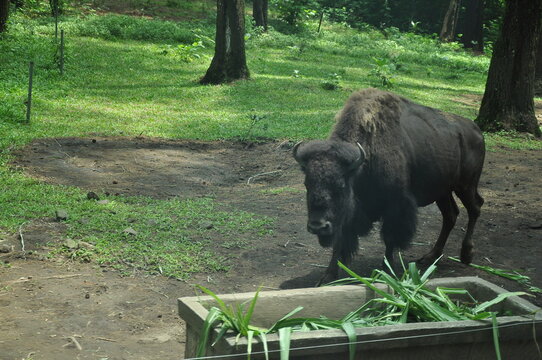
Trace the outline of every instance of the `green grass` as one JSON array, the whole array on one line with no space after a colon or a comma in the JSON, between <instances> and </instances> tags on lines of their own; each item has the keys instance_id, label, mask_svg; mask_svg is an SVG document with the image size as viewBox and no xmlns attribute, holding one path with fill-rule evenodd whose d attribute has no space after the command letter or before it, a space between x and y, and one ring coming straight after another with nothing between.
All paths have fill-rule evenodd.
<instances>
[{"instance_id":1,"label":"green grass","mask_svg":"<svg viewBox=\"0 0 542 360\"><path fill-rule=\"evenodd\" d=\"M65 76L59 74L56 61L58 57L51 18L34 18L13 14L9 32L0 36L0 203L0 228L12 233L25 221L50 215L57 207L88 211L87 216L99 220L103 210L81 201L82 193L76 188L47 185L25 177L7 166L13 150L37 138L51 137L113 135L213 140L222 139L301 139L324 138L332 127L334 115L354 90L380 84L375 72L375 64L393 64L384 75L393 77L393 91L424 104L472 118L476 115L477 109L458 100L464 95L482 95L489 60L487 56L473 56L452 44L439 45L434 39L411 34L392 33L386 39L380 32L368 30L361 32L338 25L326 24L320 36L315 33L315 24L310 22L305 33L286 35L273 31L262 35L248 27L247 54L251 80L218 86L201 86L196 82L205 72L212 56L214 25L209 19L187 22L176 22L112 15L64 16L60 26L66 30ZM501 133L487 136L488 145L492 150L500 147L542 149L542 141L511 134ZM108 235L107 244L95 239L97 255L107 262L106 247L127 241L118 231L120 218L103 220L95 225ZM31 124L24 123L28 64L31 60L36 62ZM158 205L143 205L118 199L114 203L126 212L152 212ZM80 237L85 228L72 221L69 229ZM141 244L149 244L152 235L140 231ZM182 2L162 1L159 5L174 7ZM321 84L332 81L336 90L326 90ZM154 252L169 251L166 243ZM278 188L275 193L292 190ZM172 232L162 237L178 236Z\"/></svg>"},{"instance_id":2,"label":"green grass","mask_svg":"<svg viewBox=\"0 0 542 360\"><path fill-rule=\"evenodd\" d=\"M302 190L287 186L283 186L285 187L280 187L269 189L265 189L260 191L262 194L271 195L287 194L296 193L301 193L304 191Z\"/></svg>"},{"instance_id":3,"label":"green grass","mask_svg":"<svg viewBox=\"0 0 542 360\"><path fill-rule=\"evenodd\" d=\"M116 197L106 204L85 200L81 206L70 209L69 228L67 237L94 245L90 255L87 250L81 254L71 249L63 249L75 257L89 256L98 263L111 265L122 271L137 271L164 275L186 280L191 273L209 271L224 271L229 269L229 259L216 255L212 250L222 238L250 236L255 237L264 236L269 230L272 220L240 211L220 211L212 199L198 199L181 201L177 199L161 200L139 197L128 198ZM134 229L134 233L124 232L126 228ZM210 223L214 226L210 229L205 225Z\"/></svg>"}]
</instances>

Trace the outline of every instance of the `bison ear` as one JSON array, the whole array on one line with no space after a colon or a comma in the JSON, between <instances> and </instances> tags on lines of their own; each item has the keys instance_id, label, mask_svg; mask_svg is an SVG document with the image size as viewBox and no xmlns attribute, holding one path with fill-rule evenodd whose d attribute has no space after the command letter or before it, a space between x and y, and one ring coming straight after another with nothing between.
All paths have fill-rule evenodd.
<instances>
[{"instance_id":1,"label":"bison ear","mask_svg":"<svg viewBox=\"0 0 542 360\"><path fill-rule=\"evenodd\" d=\"M366 159L366 153L362 146L357 141L356 144L359 150L359 157L350 165L349 170L350 171L354 171L356 170L365 163Z\"/></svg>"}]
</instances>

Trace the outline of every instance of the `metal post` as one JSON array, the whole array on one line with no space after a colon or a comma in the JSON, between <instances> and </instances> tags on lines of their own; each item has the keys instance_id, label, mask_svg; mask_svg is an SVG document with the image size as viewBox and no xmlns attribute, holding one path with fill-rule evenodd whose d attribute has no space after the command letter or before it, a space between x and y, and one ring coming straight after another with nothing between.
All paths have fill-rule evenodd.
<instances>
[{"instance_id":1,"label":"metal post","mask_svg":"<svg viewBox=\"0 0 542 360\"><path fill-rule=\"evenodd\" d=\"M60 51L60 74L63 75L64 71L64 31L62 28L61 32L61 36Z\"/></svg>"},{"instance_id":2,"label":"metal post","mask_svg":"<svg viewBox=\"0 0 542 360\"><path fill-rule=\"evenodd\" d=\"M30 123L31 108L32 100L32 96L33 76L34 63L32 60L29 64L29 75L28 94L27 103L26 122Z\"/></svg>"},{"instance_id":3,"label":"metal post","mask_svg":"<svg viewBox=\"0 0 542 360\"><path fill-rule=\"evenodd\" d=\"M55 25L55 40L58 40L58 0L53 0L54 7Z\"/></svg>"},{"instance_id":4,"label":"metal post","mask_svg":"<svg viewBox=\"0 0 542 360\"><path fill-rule=\"evenodd\" d=\"M322 23L324 15L324 11L322 10L319 21L318 29L317 32L320 33Z\"/></svg>"}]
</instances>

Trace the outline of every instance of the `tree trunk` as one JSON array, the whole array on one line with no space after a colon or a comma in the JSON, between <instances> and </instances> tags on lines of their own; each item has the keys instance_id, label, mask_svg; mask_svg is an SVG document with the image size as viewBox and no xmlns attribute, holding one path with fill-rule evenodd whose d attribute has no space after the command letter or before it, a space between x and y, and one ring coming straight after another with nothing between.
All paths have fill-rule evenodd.
<instances>
[{"instance_id":1,"label":"tree trunk","mask_svg":"<svg viewBox=\"0 0 542 360\"><path fill-rule=\"evenodd\" d=\"M253 17L255 21L255 25L263 28L266 33L268 29L268 22L267 24L268 15L267 17L268 11L268 0L253 0Z\"/></svg>"},{"instance_id":2,"label":"tree trunk","mask_svg":"<svg viewBox=\"0 0 542 360\"><path fill-rule=\"evenodd\" d=\"M244 38L245 34L244 13L244 0L217 0L217 22L215 44L215 53L210 66L205 75L199 82L203 84L219 84L249 77L249 71L246 62L245 47Z\"/></svg>"},{"instance_id":3,"label":"tree trunk","mask_svg":"<svg viewBox=\"0 0 542 360\"><path fill-rule=\"evenodd\" d=\"M476 121L483 131L513 130L531 133L539 137L541 133L534 111L534 89L536 50L541 27L542 5L542 0L510 0L505 3L505 12L500 35L495 44L487 78L486 87L479 114Z\"/></svg>"},{"instance_id":4,"label":"tree trunk","mask_svg":"<svg viewBox=\"0 0 542 360\"><path fill-rule=\"evenodd\" d=\"M444 18L442 29L439 37L441 41L445 42L449 42L454 41L456 33L457 20L459 15L460 5L461 0L450 0L449 6Z\"/></svg>"},{"instance_id":5,"label":"tree trunk","mask_svg":"<svg viewBox=\"0 0 542 360\"><path fill-rule=\"evenodd\" d=\"M9 0L0 0L0 33L5 31L8 17L9 9Z\"/></svg>"},{"instance_id":6,"label":"tree trunk","mask_svg":"<svg viewBox=\"0 0 542 360\"><path fill-rule=\"evenodd\" d=\"M536 96L542 96L542 31L539 35L539 38L537 47L536 58L535 63L536 61L535 72L535 81L534 88L535 88L534 92Z\"/></svg>"},{"instance_id":7,"label":"tree trunk","mask_svg":"<svg viewBox=\"0 0 542 360\"><path fill-rule=\"evenodd\" d=\"M466 10L463 25L463 36L461 37L461 41L464 45L465 48L470 48L478 52L483 52L484 48L483 33L483 0L468 0L466 3Z\"/></svg>"}]
</instances>

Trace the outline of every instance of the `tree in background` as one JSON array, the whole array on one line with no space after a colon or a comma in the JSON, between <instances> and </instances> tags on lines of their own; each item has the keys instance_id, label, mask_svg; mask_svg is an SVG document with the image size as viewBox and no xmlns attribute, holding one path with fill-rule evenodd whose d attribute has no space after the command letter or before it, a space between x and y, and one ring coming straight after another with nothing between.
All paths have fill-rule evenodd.
<instances>
[{"instance_id":1,"label":"tree in background","mask_svg":"<svg viewBox=\"0 0 542 360\"><path fill-rule=\"evenodd\" d=\"M8 17L9 9L9 0L0 0L0 33L5 31Z\"/></svg>"},{"instance_id":2,"label":"tree in background","mask_svg":"<svg viewBox=\"0 0 542 360\"><path fill-rule=\"evenodd\" d=\"M268 28L268 0L253 0L253 16L255 23L256 26L263 27L264 31L267 32Z\"/></svg>"},{"instance_id":3,"label":"tree in background","mask_svg":"<svg viewBox=\"0 0 542 360\"><path fill-rule=\"evenodd\" d=\"M50 7L52 16L59 15L63 13L63 1L61 0L49 0Z\"/></svg>"},{"instance_id":4,"label":"tree in background","mask_svg":"<svg viewBox=\"0 0 542 360\"><path fill-rule=\"evenodd\" d=\"M441 31L439 37L441 41L446 42L450 42L455 40L457 23L459 15L460 10L461 0L450 0L449 6L444 18Z\"/></svg>"},{"instance_id":5,"label":"tree in background","mask_svg":"<svg viewBox=\"0 0 542 360\"><path fill-rule=\"evenodd\" d=\"M465 12L463 22L463 33L460 39L465 48L469 48L482 53L484 49L483 26L483 15L484 5L482 0L467 0L465 4Z\"/></svg>"},{"instance_id":6,"label":"tree in background","mask_svg":"<svg viewBox=\"0 0 542 360\"><path fill-rule=\"evenodd\" d=\"M514 130L531 133L538 137L542 135L534 111L534 85L536 52L541 28L542 0L516 0L514 1L506 1L504 17L500 35L495 44L487 78L486 87L478 117L476 121L483 131Z\"/></svg>"},{"instance_id":7,"label":"tree in background","mask_svg":"<svg viewBox=\"0 0 542 360\"><path fill-rule=\"evenodd\" d=\"M217 0L217 19L215 45L215 53L209 68L204 76L200 81L201 84L219 84L249 77L249 71L246 63L245 46L244 38L245 34L244 11L244 0Z\"/></svg>"},{"instance_id":8,"label":"tree in background","mask_svg":"<svg viewBox=\"0 0 542 360\"><path fill-rule=\"evenodd\" d=\"M542 96L542 29L539 37L536 56L535 75L535 82L534 86L535 90L534 91L536 96Z\"/></svg>"}]
</instances>

